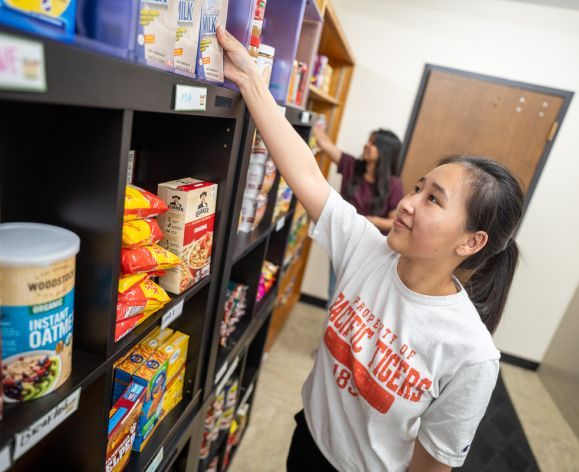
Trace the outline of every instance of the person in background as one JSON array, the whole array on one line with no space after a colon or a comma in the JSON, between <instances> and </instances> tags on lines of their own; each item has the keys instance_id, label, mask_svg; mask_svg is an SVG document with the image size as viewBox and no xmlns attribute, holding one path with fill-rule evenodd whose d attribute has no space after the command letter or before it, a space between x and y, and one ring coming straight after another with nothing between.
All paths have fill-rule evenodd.
<instances>
[{"instance_id":1,"label":"person in background","mask_svg":"<svg viewBox=\"0 0 579 472\"><path fill-rule=\"evenodd\" d=\"M404 194L402 184L398 172L401 143L399 139L392 131L381 129L376 130L371 133L364 147L361 159L357 159L339 149L325 132L322 125L316 124L312 130L320 148L337 166L337 170L342 176L340 194L346 201L354 206L359 214L364 216L385 235L391 230L395 215L397 206ZM328 294L328 305L332 301L335 290L336 280L334 268L330 267Z\"/></svg>"}]
</instances>

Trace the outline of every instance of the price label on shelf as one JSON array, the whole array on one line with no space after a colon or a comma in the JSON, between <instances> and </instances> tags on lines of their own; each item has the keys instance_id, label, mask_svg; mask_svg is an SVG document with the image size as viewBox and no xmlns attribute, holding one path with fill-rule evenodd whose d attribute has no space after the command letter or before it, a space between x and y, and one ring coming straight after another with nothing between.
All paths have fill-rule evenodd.
<instances>
[{"instance_id":1,"label":"price label on shelf","mask_svg":"<svg viewBox=\"0 0 579 472\"><path fill-rule=\"evenodd\" d=\"M145 472L154 472L157 470L163 459L164 449L162 446L160 450L157 454L153 460L147 468Z\"/></svg>"},{"instance_id":2,"label":"price label on shelf","mask_svg":"<svg viewBox=\"0 0 579 472\"><path fill-rule=\"evenodd\" d=\"M285 221L286 217L284 217L279 220L278 221L276 225L276 232L278 232L284 227L285 223Z\"/></svg>"},{"instance_id":3,"label":"price label on shelf","mask_svg":"<svg viewBox=\"0 0 579 472\"><path fill-rule=\"evenodd\" d=\"M174 111L206 111L207 93L207 88L203 87L190 86L186 85L176 84L175 93L175 98Z\"/></svg>"},{"instance_id":4,"label":"price label on shelf","mask_svg":"<svg viewBox=\"0 0 579 472\"><path fill-rule=\"evenodd\" d=\"M79 403L81 388L79 388L62 401L27 429L15 435L15 445L14 449L13 460L17 460L46 436L77 410Z\"/></svg>"},{"instance_id":5,"label":"price label on shelf","mask_svg":"<svg viewBox=\"0 0 579 472\"><path fill-rule=\"evenodd\" d=\"M301 115L301 121L302 123L307 124L310 122L311 118L311 113L307 111L303 111Z\"/></svg>"},{"instance_id":6,"label":"price label on shelf","mask_svg":"<svg viewBox=\"0 0 579 472\"><path fill-rule=\"evenodd\" d=\"M44 48L41 42L22 39L11 35L0 34L0 89L11 90L35 92L44 92L47 90L45 68Z\"/></svg>"},{"instance_id":7,"label":"price label on shelf","mask_svg":"<svg viewBox=\"0 0 579 472\"><path fill-rule=\"evenodd\" d=\"M183 299L173 307L166 313L162 316L161 329L165 329L182 314L183 310L184 303L184 299Z\"/></svg>"},{"instance_id":8,"label":"price label on shelf","mask_svg":"<svg viewBox=\"0 0 579 472\"><path fill-rule=\"evenodd\" d=\"M10 468L11 467L10 452L10 444L6 446L5 446L0 453L0 472L4 472Z\"/></svg>"}]
</instances>

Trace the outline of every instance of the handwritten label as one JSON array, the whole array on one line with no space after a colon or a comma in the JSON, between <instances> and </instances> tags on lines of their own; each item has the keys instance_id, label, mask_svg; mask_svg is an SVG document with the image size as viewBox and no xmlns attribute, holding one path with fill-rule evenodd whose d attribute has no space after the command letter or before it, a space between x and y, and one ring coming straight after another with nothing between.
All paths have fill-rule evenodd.
<instances>
[{"instance_id":1,"label":"handwritten label","mask_svg":"<svg viewBox=\"0 0 579 472\"><path fill-rule=\"evenodd\" d=\"M27 429L15 435L15 444L13 460L17 460L21 457L28 451L77 410L79 403L81 388L80 387L56 406Z\"/></svg>"},{"instance_id":2,"label":"handwritten label","mask_svg":"<svg viewBox=\"0 0 579 472\"><path fill-rule=\"evenodd\" d=\"M222 391L226 384L233 374L239 363L239 356L235 358L228 370L219 386L217 387L216 392L219 393Z\"/></svg>"},{"instance_id":3,"label":"handwritten label","mask_svg":"<svg viewBox=\"0 0 579 472\"><path fill-rule=\"evenodd\" d=\"M163 459L164 449L162 446L160 450L157 454L153 460L147 468L145 472L154 472L157 470Z\"/></svg>"},{"instance_id":4,"label":"handwritten label","mask_svg":"<svg viewBox=\"0 0 579 472\"><path fill-rule=\"evenodd\" d=\"M214 384L217 384L227 370L228 364L228 362L225 362L224 364L218 372L215 378Z\"/></svg>"},{"instance_id":5,"label":"handwritten label","mask_svg":"<svg viewBox=\"0 0 579 472\"><path fill-rule=\"evenodd\" d=\"M4 472L10 468L11 467L10 452L10 445L8 445L4 447L0 453L0 472Z\"/></svg>"},{"instance_id":6,"label":"handwritten label","mask_svg":"<svg viewBox=\"0 0 579 472\"><path fill-rule=\"evenodd\" d=\"M161 329L165 329L182 314L183 310L184 303L184 299L183 299L163 315L161 325Z\"/></svg>"},{"instance_id":7,"label":"handwritten label","mask_svg":"<svg viewBox=\"0 0 579 472\"><path fill-rule=\"evenodd\" d=\"M42 43L34 41L22 39L14 36L4 34L0 34L0 89L24 91L43 92L47 91L45 69L44 48Z\"/></svg>"},{"instance_id":8,"label":"handwritten label","mask_svg":"<svg viewBox=\"0 0 579 472\"><path fill-rule=\"evenodd\" d=\"M310 122L311 117L311 113L306 111L303 111L301 115L301 122L306 124Z\"/></svg>"},{"instance_id":9,"label":"handwritten label","mask_svg":"<svg viewBox=\"0 0 579 472\"><path fill-rule=\"evenodd\" d=\"M174 111L206 111L207 93L207 88L183 85L177 84L175 91L175 100Z\"/></svg>"},{"instance_id":10,"label":"handwritten label","mask_svg":"<svg viewBox=\"0 0 579 472\"><path fill-rule=\"evenodd\" d=\"M279 219L276 225L276 232L278 232L284 227L285 223L285 217Z\"/></svg>"}]
</instances>

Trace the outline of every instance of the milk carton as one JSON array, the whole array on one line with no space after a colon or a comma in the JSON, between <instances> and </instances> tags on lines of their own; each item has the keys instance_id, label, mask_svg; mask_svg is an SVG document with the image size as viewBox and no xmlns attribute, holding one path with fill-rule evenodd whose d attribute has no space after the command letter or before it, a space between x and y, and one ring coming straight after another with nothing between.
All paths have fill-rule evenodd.
<instances>
[{"instance_id":1,"label":"milk carton","mask_svg":"<svg viewBox=\"0 0 579 472\"><path fill-rule=\"evenodd\" d=\"M222 48L218 42L216 34L216 28L218 24L225 27L227 18L228 0L201 0L202 2L200 31L196 70L198 79L219 83L223 83L224 79L223 64L223 52Z\"/></svg>"},{"instance_id":2,"label":"milk carton","mask_svg":"<svg viewBox=\"0 0 579 472\"><path fill-rule=\"evenodd\" d=\"M201 4L202 0L178 0L178 7L176 19L176 35L174 49L174 67L176 72L183 73L187 75L195 76L196 60L198 48L201 13Z\"/></svg>"},{"instance_id":3,"label":"milk carton","mask_svg":"<svg viewBox=\"0 0 579 472\"><path fill-rule=\"evenodd\" d=\"M178 4L178 0L141 0L140 7L140 13L137 40L136 55L139 62L165 69L173 69L175 40L176 36L176 23Z\"/></svg>"}]
</instances>

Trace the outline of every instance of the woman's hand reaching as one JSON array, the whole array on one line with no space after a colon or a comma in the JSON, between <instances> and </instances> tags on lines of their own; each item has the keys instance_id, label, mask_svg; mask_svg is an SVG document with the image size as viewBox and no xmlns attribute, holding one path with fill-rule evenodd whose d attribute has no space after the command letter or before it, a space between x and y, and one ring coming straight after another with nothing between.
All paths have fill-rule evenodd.
<instances>
[{"instance_id":1,"label":"woman's hand reaching","mask_svg":"<svg viewBox=\"0 0 579 472\"><path fill-rule=\"evenodd\" d=\"M254 59L237 39L227 31L220 25L217 28L217 38L224 50L224 73L226 78L236 84L241 90L254 81L259 75L256 64Z\"/></svg>"}]
</instances>

